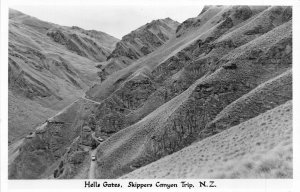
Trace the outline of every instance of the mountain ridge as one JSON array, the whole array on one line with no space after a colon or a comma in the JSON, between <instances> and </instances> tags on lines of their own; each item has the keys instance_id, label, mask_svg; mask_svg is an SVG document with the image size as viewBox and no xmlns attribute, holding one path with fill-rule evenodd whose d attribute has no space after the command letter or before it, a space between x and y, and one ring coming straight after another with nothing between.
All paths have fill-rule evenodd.
<instances>
[{"instance_id":1,"label":"mountain ridge","mask_svg":"<svg viewBox=\"0 0 300 192\"><path fill-rule=\"evenodd\" d=\"M152 52L162 45L166 42L174 35L175 29L179 23L170 19L169 17L164 19L154 20L132 31L123 37L116 45L116 47L108 57L106 62L100 66L101 70L102 71L98 73L102 80L105 80L107 76L130 65L134 61Z\"/></svg>"}]
</instances>

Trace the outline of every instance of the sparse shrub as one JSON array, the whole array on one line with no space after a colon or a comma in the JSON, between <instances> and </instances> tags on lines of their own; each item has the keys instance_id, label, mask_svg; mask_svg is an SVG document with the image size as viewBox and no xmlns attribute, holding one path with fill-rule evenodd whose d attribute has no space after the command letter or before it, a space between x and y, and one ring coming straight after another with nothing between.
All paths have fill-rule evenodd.
<instances>
[{"instance_id":1,"label":"sparse shrub","mask_svg":"<svg viewBox=\"0 0 300 192\"><path fill-rule=\"evenodd\" d=\"M59 172L61 176L62 172L63 174L64 169L63 167L62 170L61 168Z\"/></svg>"},{"instance_id":2,"label":"sparse shrub","mask_svg":"<svg viewBox=\"0 0 300 192\"><path fill-rule=\"evenodd\" d=\"M253 169L254 167L254 163L250 162L248 162L243 165L248 169Z\"/></svg>"},{"instance_id":3,"label":"sparse shrub","mask_svg":"<svg viewBox=\"0 0 300 192\"><path fill-rule=\"evenodd\" d=\"M58 175L58 170L57 168L54 172L54 178L56 178L60 175Z\"/></svg>"},{"instance_id":4,"label":"sparse shrub","mask_svg":"<svg viewBox=\"0 0 300 192\"><path fill-rule=\"evenodd\" d=\"M235 178L240 178L241 176L240 172L236 171L235 171L230 174L230 178L234 179Z\"/></svg>"},{"instance_id":5,"label":"sparse shrub","mask_svg":"<svg viewBox=\"0 0 300 192\"><path fill-rule=\"evenodd\" d=\"M287 173L281 170L277 170L279 171L276 171L275 176L277 178L287 178L288 174L287 176Z\"/></svg>"},{"instance_id":6,"label":"sparse shrub","mask_svg":"<svg viewBox=\"0 0 300 192\"><path fill-rule=\"evenodd\" d=\"M63 161L61 161L59 165L59 169L61 169L63 166Z\"/></svg>"},{"instance_id":7,"label":"sparse shrub","mask_svg":"<svg viewBox=\"0 0 300 192\"><path fill-rule=\"evenodd\" d=\"M271 159L267 159L269 160L263 160L259 166L258 166L257 170L258 172L263 174L268 173L273 169L277 168L279 162L278 161L274 159L275 160Z\"/></svg>"}]
</instances>

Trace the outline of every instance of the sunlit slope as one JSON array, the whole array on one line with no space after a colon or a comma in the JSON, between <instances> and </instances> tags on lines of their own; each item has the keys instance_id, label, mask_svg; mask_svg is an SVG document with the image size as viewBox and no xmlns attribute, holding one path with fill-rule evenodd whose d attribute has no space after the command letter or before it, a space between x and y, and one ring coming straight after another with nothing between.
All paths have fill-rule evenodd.
<instances>
[{"instance_id":1,"label":"sunlit slope","mask_svg":"<svg viewBox=\"0 0 300 192\"><path fill-rule=\"evenodd\" d=\"M292 133L292 100L264 113L256 117L231 128L218 134L191 145L175 153L137 170L122 177L123 178L133 178L137 179L144 178L152 179L157 178L293 178L293 173L292 164L293 160Z\"/></svg>"}]
</instances>

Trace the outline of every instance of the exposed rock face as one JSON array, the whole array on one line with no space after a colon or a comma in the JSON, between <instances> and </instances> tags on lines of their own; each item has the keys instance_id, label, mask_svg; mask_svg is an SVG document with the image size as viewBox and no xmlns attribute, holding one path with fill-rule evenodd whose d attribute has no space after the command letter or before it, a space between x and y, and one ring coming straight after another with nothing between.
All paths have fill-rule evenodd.
<instances>
[{"instance_id":1,"label":"exposed rock face","mask_svg":"<svg viewBox=\"0 0 300 192\"><path fill-rule=\"evenodd\" d=\"M200 134L202 138L207 138L213 132L220 132L231 127L239 124L258 115L263 113L268 110L272 109L284 103L288 100L292 100L292 71L288 69L288 71L262 84L247 94L235 101L230 104L222 111L216 116L214 120L207 124L204 130L202 130Z\"/></svg>"},{"instance_id":2,"label":"exposed rock face","mask_svg":"<svg viewBox=\"0 0 300 192\"><path fill-rule=\"evenodd\" d=\"M117 43L116 47L111 54L108 59L113 58L117 58L121 56L127 57L133 60L135 60L141 57L150 53L170 39L174 33L174 29L176 28L179 23L170 19L169 17L165 19L155 20L143 26L123 37L121 41Z\"/></svg>"},{"instance_id":3,"label":"exposed rock face","mask_svg":"<svg viewBox=\"0 0 300 192\"><path fill-rule=\"evenodd\" d=\"M98 111L95 116L96 127L96 131L97 135L107 134L110 135L117 132L132 123L132 122L128 120L126 116L133 110L137 109L142 106L152 92L156 90L156 85L153 81L151 77L146 72L142 71L138 71L133 74L124 82L122 82L123 86L119 89L110 97L103 101L97 110Z\"/></svg>"},{"instance_id":4,"label":"exposed rock face","mask_svg":"<svg viewBox=\"0 0 300 192\"><path fill-rule=\"evenodd\" d=\"M31 137L27 137L19 149L19 154L12 163L11 166L10 179L52 177L54 173L53 166L56 166L61 160L65 161L64 164L69 164L69 168L64 170L60 169L56 172L56 177L68 178L73 177L78 168L77 165L81 165L86 158L89 158L89 152L84 150L84 146L92 146L94 141L91 137L91 127L85 126L83 130L83 125L86 125L93 111L97 108L98 104L88 101L84 99L80 99L68 107L52 118L48 119L45 123L38 127ZM65 174L67 176L59 176ZM25 171L29 169L30 171Z\"/></svg>"},{"instance_id":5,"label":"exposed rock face","mask_svg":"<svg viewBox=\"0 0 300 192\"><path fill-rule=\"evenodd\" d=\"M99 61L100 62L105 61L110 54L115 45L118 40L115 38L104 33L95 31L87 31L82 29L78 27L73 27L69 28L65 27L59 28L53 28L47 32L47 36L51 37L54 41L64 46L69 50L81 56L86 57L95 61Z\"/></svg>"},{"instance_id":6,"label":"exposed rock face","mask_svg":"<svg viewBox=\"0 0 300 192\"><path fill-rule=\"evenodd\" d=\"M139 28L124 36L121 41L116 44L116 47L108 57L108 61L99 73L102 80L106 79L106 76L129 65L134 61L152 52L169 40L174 34L177 27L179 23L169 18L163 19L155 20L142 26Z\"/></svg>"},{"instance_id":7,"label":"exposed rock face","mask_svg":"<svg viewBox=\"0 0 300 192\"><path fill-rule=\"evenodd\" d=\"M79 146L80 140L78 136L68 148L67 148L66 152L59 162L58 166L56 168L53 173L53 178L68 179L73 178L79 172L83 169L87 168L90 160L89 155L89 151L84 150L84 149L80 144Z\"/></svg>"},{"instance_id":8,"label":"exposed rock face","mask_svg":"<svg viewBox=\"0 0 300 192\"><path fill-rule=\"evenodd\" d=\"M162 178L166 179L199 178L217 178L215 179L234 178L260 178L262 174L264 178L293 178L292 120L292 102L289 101L256 117L220 133L216 135L195 143L173 154L134 171L120 178L121 179L149 179Z\"/></svg>"},{"instance_id":9,"label":"exposed rock face","mask_svg":"<svg viewBox=\"0 0 300 192\"><path fill-rule=\"evenodd\" d=\"M92 131L90 127L86 126L85 125L82 129L82 132L80 136L81 142L82 145L91 146L92 146L93 139L92 136Z\"/></svg>"}]
</instances>

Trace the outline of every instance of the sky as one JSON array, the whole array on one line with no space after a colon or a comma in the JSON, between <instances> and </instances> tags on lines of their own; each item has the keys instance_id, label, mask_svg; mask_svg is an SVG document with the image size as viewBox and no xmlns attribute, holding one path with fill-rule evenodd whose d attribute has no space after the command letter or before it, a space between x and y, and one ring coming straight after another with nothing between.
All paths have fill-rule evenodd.
<instances>
[{"instance_id":1,"label":"sky","mask_svg":"<svg viewBox=\"0 0 300 192\"><path fill-rule=\"evenodd\" d=\"M156 19L161 19L169 17L174 20L181 22L189 18L198 16L204 6L196 0L184 0L179 1L173 0L151 0L109 0L105 1L101 0L87 0L83 1L75 0L53 0L49 1L45 0L10 0L8 6L12 8L42 20L66 26L78 26L87 30L92 29L102 31L120 39L125 35L138 28L139 27Z\"/></svg>"}]
</instances>

